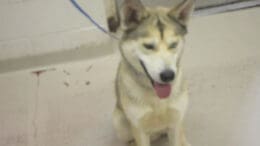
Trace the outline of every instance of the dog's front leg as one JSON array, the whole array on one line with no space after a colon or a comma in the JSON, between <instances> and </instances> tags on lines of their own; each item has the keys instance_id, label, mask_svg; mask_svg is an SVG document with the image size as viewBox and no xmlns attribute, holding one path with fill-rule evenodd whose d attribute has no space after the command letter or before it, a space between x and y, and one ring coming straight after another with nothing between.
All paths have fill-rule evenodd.
<instances>
[{"instance_id":1,"label":"dog's front leg","mask_svg":"<svg viewBox=\"0 0 260 146\"><path fill-rule=\"evenodd\" d=\"M168 132L168 134L170 146L191 146L187 140L186 137L182 124L183 123L177 123L179 124L175 125L175 127L170 128Z\"/></svg>"},{"instance_id":2,"label":"dog's front leg","mask_svg":"<svg viewBox=\"0 0 260 146\"><path fill-rule=\"evenodd\" d=\"M137 146L150 146L150 139L149 135L146 134L141 128L133 127L132 126L132 130L136 145Z\"/></svg>"}]
</instances>

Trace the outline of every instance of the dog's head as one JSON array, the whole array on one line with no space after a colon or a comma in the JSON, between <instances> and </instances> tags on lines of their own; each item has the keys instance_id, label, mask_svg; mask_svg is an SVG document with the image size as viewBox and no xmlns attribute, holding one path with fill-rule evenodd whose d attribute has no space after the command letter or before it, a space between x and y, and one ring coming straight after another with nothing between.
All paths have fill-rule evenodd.
<instances>
[{"instance_id":1,"label":"dog's head","mask_svg":"<svg viewBox=\"0 0 260 146\"><path fill-rule=\"evenodd\" d=\"M121 23L123 26L123 34L121 40L120 46L121 52L126 61L134 67L138 71L146 73L146 74L152 82L153 85L158 94L163 94L167 97L167 93L161 90L169 91L170 85L174 80L178 73L178 69L180 61L180 57L183 51L184 37L187 32L187 25L194 6L194 0L186 0L177 6L171 9L161 8L148 8L143 6L140 0L125 0L123 6L123 10L121 14Z\"/></svg>"}]
</instances>

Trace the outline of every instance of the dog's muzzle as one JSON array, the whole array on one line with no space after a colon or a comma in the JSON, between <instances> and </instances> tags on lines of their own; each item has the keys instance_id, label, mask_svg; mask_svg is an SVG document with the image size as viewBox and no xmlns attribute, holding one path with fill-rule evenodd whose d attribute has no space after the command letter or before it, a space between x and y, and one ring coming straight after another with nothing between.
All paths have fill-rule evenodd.
<instances>
[{"instance_id":1,"label":"dog's muzzle","mask_svg":"<svg viewBox=\"0 0 260 146\"><path fill-rule=\"evenodd\" d=\"M161 73L160 76L160 77L163 82L167 82L164 84L158 83L154 81L148 72L147 69L142 61L140 59L140 63L143 69L150 81L152 86L153 87L156 94L159 98L164 99L170 96L172 87L171 84L169 84L167 83L175 79L175 74L174 72L170 70L166 70Z\"/></svg>"}]
</instances>

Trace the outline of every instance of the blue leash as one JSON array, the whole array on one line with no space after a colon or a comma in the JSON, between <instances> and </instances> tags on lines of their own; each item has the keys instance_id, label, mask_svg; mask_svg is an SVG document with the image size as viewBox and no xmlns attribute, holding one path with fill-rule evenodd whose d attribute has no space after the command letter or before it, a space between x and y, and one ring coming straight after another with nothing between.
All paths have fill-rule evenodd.
<instances>
[{"instance_id":1,"label":"blue leash","mask_svg":"<svg viewBox=\"0 0 260 146\"><path fill-rule=\"evenodd\" d=\"M108 35L113 38L118 40L118 38L110 33L110 32L97 23L86 11L82 9L82 7L75 1L77 0L70 0L74 7L82 14L92 23L100 30L104 33Z\"/></svg>"}]
</instances>

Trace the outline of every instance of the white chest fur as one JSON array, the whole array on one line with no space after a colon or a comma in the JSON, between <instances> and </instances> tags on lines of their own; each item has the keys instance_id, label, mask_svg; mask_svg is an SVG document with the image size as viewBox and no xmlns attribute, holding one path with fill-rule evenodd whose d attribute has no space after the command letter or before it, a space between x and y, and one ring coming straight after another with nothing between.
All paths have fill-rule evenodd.
<instances>
[{"instance_id":1,"label":"white chest fur","mask_svg":"<svg viewBox=\"0 0 260 146\"><path fill-rule=\"evenodd\" d=\"M165 100L161 100L159 99L152 105L140 104L128 104L127 109L126 107L125 111L127 117L133 125L142 129L146 132L149 133L154 133L168 128L176 124L176 121L183 118L188 102L188 98L186 92L179 97L175 98L176 99L170 98Z\"/></svg>"}]
</instances>

